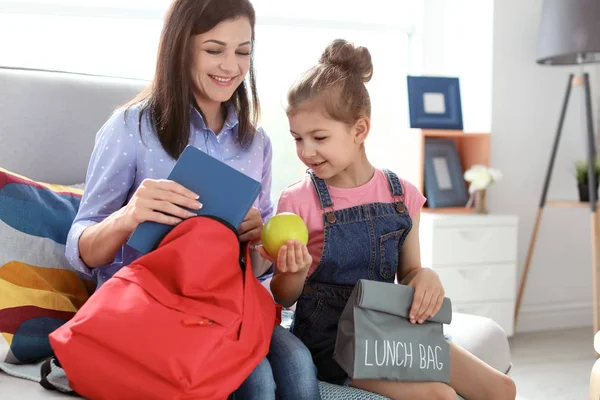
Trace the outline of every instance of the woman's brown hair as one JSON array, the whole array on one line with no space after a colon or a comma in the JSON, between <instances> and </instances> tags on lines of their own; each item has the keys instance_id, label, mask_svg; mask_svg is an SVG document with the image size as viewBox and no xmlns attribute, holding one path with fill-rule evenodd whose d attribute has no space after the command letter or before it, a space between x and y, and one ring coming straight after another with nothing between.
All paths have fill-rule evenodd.
<instances>
[{"instance_id":1,"label":"woman's brown hair","mask_svg":"<svg viewBox=\"0 0 600 400\"><path fill-rule=\"evenodd\" d=\"M244 17L249 20L252 30L252 48L254 47L255 13L253 6L248 0L174 0L166 14L158 50L155 74L151 85L128 104L128 106L144 101L139 117L140 123L144 113L148 112L162 146L171 157L177 160L185 147L189 143L190 133L190 108L195 102L192 92L193 85L190 71L192 36L207 32L223 21ZM239 119L238 138L240 144L245 145L251 142L256 131L255 126L260 112L252 55L249 71L249 89L245 81L240 84L229 101L235 108Z\"/></svg>"},{"instance_id":2,"label":"woman's brown hair","mask_svg":"<svg viewBox=\"0 0 600 400\"><path fill-rule=\"evenodd\" d=\"M327 115L335 120L352 125L360 118L370 118L371 112L370 96L364 84L371 80L373 72L373 66L370 53L366 47L356 47L352 44L342 39L336 39L326 48L319 59L319 63L303 74L300 78L288 91L286 112L292 115L304 107L317 108L323 110Z\"/></svg>"}]
</instances>

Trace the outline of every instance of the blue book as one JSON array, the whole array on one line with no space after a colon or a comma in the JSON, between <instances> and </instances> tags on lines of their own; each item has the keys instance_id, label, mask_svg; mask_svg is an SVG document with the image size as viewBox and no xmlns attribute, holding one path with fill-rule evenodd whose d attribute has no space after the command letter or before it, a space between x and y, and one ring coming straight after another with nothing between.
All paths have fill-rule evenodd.
<instances>
[{"instance_id":1,"label":"blue book","mask_svg":"<svg viewBox=\"0 0 600 400\"><path fill-rule=\"evenodd\" d=\"M188 210L199 215L213 216L224 220L238 229L261 191L261 183L253 179L198 149L187 145L168 177L168 179L179 183L200 196L199 200L204 206L198 210ZM129 239L126 244L144 254L155 249L161 241L174 226L147 221L139 225Z\"/></svg>"}]
</instances>

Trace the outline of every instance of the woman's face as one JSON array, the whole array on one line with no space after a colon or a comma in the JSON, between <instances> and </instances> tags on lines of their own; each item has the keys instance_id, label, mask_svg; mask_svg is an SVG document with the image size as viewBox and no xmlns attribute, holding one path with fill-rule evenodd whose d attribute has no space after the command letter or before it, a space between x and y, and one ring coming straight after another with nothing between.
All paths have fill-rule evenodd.
<instances>
[{"instance_id":1,"label":"woman's face","mask_svg":"<svg viewBox=\"0 0 600 400\"><path fill-rule=\"evenodd\" d=\"M191 74L193 85L194 95L200 106L212 103L221 103L230 99L236 89L243 81L249 69L251 61L251 44L252 30L249 20L244 17L223 21L208 32L193 36L192 49Z\"/></svg>"}]
</instances>

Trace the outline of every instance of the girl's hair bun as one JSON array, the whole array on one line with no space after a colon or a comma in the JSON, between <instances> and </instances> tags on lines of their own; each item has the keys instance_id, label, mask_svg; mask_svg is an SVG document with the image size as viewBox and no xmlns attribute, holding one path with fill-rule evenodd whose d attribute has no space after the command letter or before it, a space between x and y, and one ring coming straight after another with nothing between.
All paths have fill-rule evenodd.
<instances>
[{"instance_id":1,"label":"girl's hair bun","mask_svg":"<svg viewBox=\"0 0 600 400\"><path fill-rule=\"evenodd\" d=\"M342 39L335 39L324 51L318 61L323 64L336 66L349 72L350 74L358 76L365 83L369 82L373 74L373 66L370 53L367 48L362 46L356 47L351 43Z\"/></svg>"}]
</instances>

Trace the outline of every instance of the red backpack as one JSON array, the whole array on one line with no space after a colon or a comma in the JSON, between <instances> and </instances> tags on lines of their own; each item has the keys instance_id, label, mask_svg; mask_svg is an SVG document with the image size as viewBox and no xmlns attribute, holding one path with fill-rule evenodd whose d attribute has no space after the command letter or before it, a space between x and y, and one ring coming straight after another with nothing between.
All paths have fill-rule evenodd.
<instances>
[{"instance_id":1,"label":"red backpack","mask_svg":"<svg viewBox=\"0 0 600 400\"><path fill-rule=\"evenodd\" d=\"M178 225L166 236L157 249L123 268L97 290L73 318L50 335L50 343L69 380L72 389L81 396L92 399L142 399L179 400L190 399L223 400L233 393L267 354L274 326L279 322L272 297L253 275L248 252L243 259L237 232L225 222L207 217L194 217Z\"/></svg>"}]
</instances>

